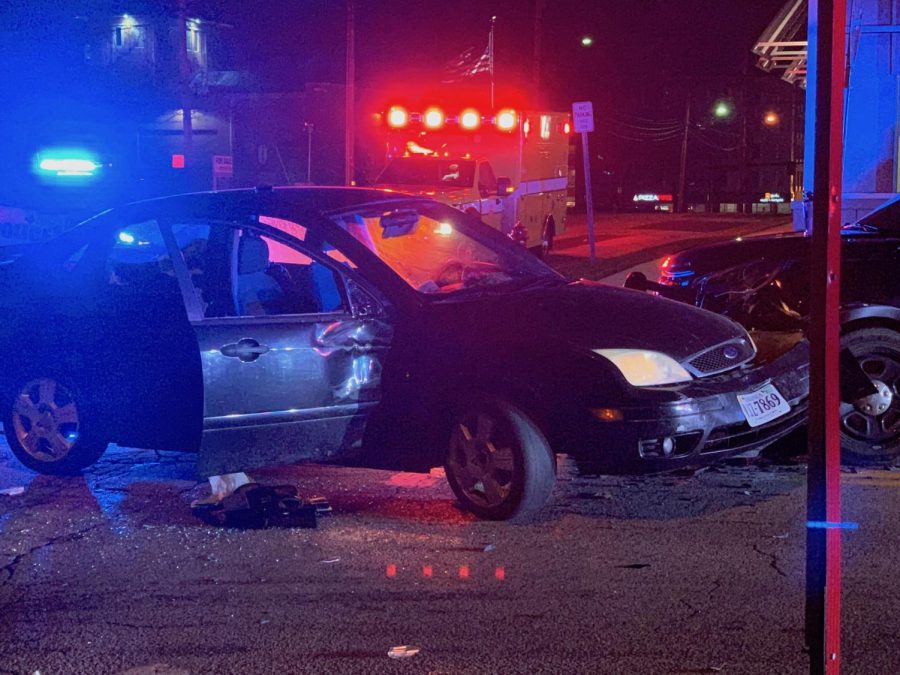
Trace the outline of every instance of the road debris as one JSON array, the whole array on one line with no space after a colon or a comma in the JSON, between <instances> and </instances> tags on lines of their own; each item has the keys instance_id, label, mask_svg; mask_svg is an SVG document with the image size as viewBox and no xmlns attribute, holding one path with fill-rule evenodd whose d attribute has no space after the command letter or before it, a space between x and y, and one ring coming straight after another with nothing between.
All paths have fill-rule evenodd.
<instances>
[{"instance_id":1,"label":"road debris","mask_svg":"<svg viewBox=\"0 0 900 675\"><path fill-rule=\"evenodd\" d=\"M322 564L333 564L341 561L340 557L335 557L337 558L325 559L318 561Z\"/></svg>"},{"instance_id":2,"label":"road debris","mask_svg":"<svg viewBox=\"0 0 900 675\"><path fill-rule=\"evenodd\" d=\"M19 496L25 493L25 489L22 485L10 488L0 490L0 496Z\"/></svg>"},{"instance_id":3,"label":"road debris","mask_svg":"<svg viewBox=\"0 0 900 675\"><path fill-rule=\"evenodd\" d=\"M393 659L400 659L413 657L420 652L420 648L408 645L399 645L391 648L387 653L388 656Z\"/></svg>"},{"instance_id":4,"label":"road debris","mask_svg":"<svg viewBox=\"0 0 900 675\"><path fill-rule=\"evenodd\" d=\"M296 527L317 528L317 506L299 498L297 489L291 485L266 486L255 483L249 483L240 486L232 493L215 502L199 500L192 504L192 513L208 524L243 529L259 529L271 527L292 528Z\"/></svg>"},{"instance_id":5,"label":"road debris","mask_svg":"<svg viewBox=\"0 0 900 675\"><path fill-rule=\"evenodd\" d=\"M620 565L616 567L626 569L640 569L650 567L651 565L647 563L633 563L632 564Z\"/></svg>"}]
</instances>

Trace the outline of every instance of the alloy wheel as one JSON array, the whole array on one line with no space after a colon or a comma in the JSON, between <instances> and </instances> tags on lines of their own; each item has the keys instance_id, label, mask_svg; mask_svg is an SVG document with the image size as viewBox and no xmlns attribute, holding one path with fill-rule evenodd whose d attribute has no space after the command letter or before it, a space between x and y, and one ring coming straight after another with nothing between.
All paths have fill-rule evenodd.
<instances>
[{"instance_id":1,"label":"alloy wheel","mask_svg":"<svg viewBox=\"0 0 900 675\"><path fill-rule=\"evenodd\" d=\"M12 417L14 432L19 443L29 455L42 462L59 462L67 456L78 439L81 423L78 407L74 397L68 389L52 378L40 378L29 381L20 391L13 404Z\"/></svg>"},{"instance_id":2,"label":"alloy wheel","mask_svg":"<svg viewBox=\"0 0 900 675\"><path fill-rule=\"evenodd\" d=\"M900 354L888 349L882 349L858 356L862 370L868 375L876 389L875 393L852 402L842 402L840 411L842 431L849 436L871 444L877 450L900 436L900 370Z\"/></svg>"},{"instance_id":3,"label":"alloy wheel","mask_svg":"<svg viewBox=\"0 0 900 675\"><path fill-rule=\"evenodd\" d=\"M515 479L516 465L515 447L518 442L514 433L504 421L487 412L479 412L458 421L454 430L447 462L449 468L454 474L460 489L473 504L485 508L492 509L504 504L510 496Z\"/></svg>"}]
</instances>

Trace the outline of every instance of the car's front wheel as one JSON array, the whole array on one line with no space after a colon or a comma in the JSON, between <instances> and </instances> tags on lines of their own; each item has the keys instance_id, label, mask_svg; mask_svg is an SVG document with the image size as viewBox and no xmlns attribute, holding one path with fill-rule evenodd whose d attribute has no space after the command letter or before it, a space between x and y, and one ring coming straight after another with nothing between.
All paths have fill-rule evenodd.
<instances>
[{"instance_id":1,"label":"car's front wheel","mask_svg":"<svg viewBox=\"0 0 900 675\"><path fill-rule=\"evenodd\" d=\"M844 460L850 463L860 463L890 460L900 455L900 334L888 328L872 327L850 331L842 337L841 348L849 348L858 361L861 368L875 387L875 392L853 401L842 401L840 410L842 455Z\"/></svg>"},{"instance_id":2,"label":"car's front wheel","mask_svg":"<svg viewBox=\"0 0 900 675\"><path fill-rule=\"evenodd\" d=\"M5 434L11 450L20 461L29 468L43 474L62 475L76 474L99 459L107 447L107 443L99 439L89 417L86 402L72 384L50 376L41 376L24 380L4 407L3 421Z\"/></svg>"},{"instance_id":3,"label":"car's front wheel","mask_svg":"<svg viewBox=\"0 0 900 675\"><path fill-rule=\"evenodd\" d=\"M469 405L454 417L445 468L448 481L463 508L484 519L497 520L526 520L544 506L552 494L556 479L555 458L546 439L537 426L524 412L505 401L486 399Z\"/></svg>"}]
</instances>

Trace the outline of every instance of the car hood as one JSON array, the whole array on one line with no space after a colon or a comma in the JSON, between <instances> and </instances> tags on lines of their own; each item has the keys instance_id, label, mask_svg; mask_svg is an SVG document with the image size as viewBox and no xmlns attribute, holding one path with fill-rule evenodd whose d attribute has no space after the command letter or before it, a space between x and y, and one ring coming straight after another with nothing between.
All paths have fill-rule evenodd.
<instances>
[{"instance_id":1,"label":"car hood","mask_svg":"<svg viewBox=\"0 0 900 675\"><path fill-rule=\"evenodd\" d=\"M434 303L435 318L445 326L464 324L466 329L481 336L497 335L509 339L541 341L587 349L633 348L662 352L680 361L728 340L749 337L741 326L727 318L684 304L640 292L588 281L581 281L513 293L489 293L474 299L456 302L449 300Z\"/></svg>"},{"instance_id":2,"label":"car hood","mask_svg":"<svg viewBox=\"0 0 900 675\"><path fill-rule=\"evenodd\" d=\"M699 246L670 256L665 270L668 274L691 271L695 277L722 270L751 261L783 261L808 255L810 239L799 232L787 234L754 236Z\"/></svg>"}]
</instances>

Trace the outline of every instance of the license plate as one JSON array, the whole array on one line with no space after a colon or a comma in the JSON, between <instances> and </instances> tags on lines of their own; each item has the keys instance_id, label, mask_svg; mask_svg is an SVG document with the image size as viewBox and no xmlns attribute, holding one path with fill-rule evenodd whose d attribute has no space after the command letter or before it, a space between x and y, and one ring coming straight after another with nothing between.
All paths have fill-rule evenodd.
<instances>
[{"instance_id":1,"label":"license plate","mask_svg":"<svg viewBox=\"0 0 900 675\"><path fill-rule=\"evenodd\" d=\"M790 411L790 407L777 389L773 384L768 384L749 394L737 395L737 399L750 427L757 427L784 415Z\"/></svg>"}]
</instances>

